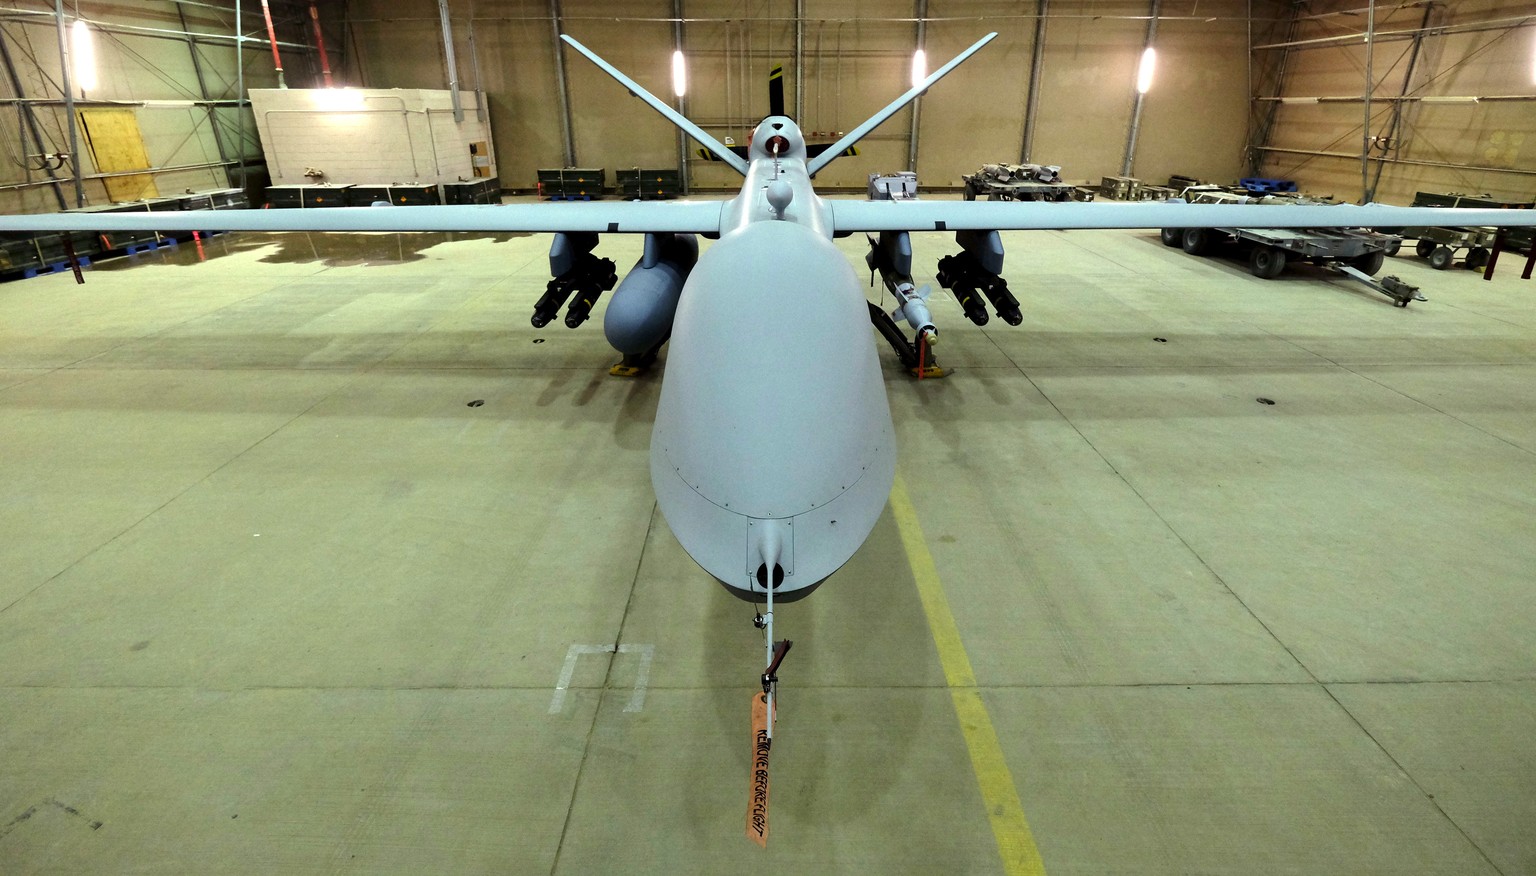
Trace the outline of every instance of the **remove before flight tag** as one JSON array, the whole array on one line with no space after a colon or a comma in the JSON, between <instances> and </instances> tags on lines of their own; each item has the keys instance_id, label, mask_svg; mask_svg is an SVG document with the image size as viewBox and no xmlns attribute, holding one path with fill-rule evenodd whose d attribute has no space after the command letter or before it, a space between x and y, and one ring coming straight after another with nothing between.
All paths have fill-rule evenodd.
<instances>
[{"instance_id":1,"label":"remove before flight tag","mask_svg":"<svg viewBox=\"0 0 1536 876\"><path fill-rule=\"evenodd\" d=\"M772 740L768 737L767 722L767 694L759 692L754 696L752 708L753 741L752 746L752 765L749 802L746 818L746 836L766 849L768 830L769 779L769 753Z\"/></svg>"}]
</instances>

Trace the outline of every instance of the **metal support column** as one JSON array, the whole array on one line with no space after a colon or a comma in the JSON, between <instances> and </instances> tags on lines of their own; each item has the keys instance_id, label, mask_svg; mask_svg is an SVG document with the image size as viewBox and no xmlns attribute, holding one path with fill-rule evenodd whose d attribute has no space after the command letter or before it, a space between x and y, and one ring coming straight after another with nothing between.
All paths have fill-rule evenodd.
<instances>
[{"instance_id":1,"label":"metal support column","mask_svg":"<svg viewBox=\"0 0 1536 876\"><path fill-rule=\"evenodd\" d=\"M488 117L487 108L487 99L483 85L483 78L477 50L477 43L474 22L474 3L470 1L468 15L468 40L471 56L471 62L475 77L476 113L477 121L486 122Z\"/></svg>"},{"instance_id":2,"label":"metal support column","mask_svg":"<svg viewBox=\"0 0 1536 876\"><path fill-rule=\"evenodd\" d=\"M281 90L287 88L284 75L284 69L280 58L278 42L276 36L268 0L261 0L262 8L269 40L273 56L278 86Z\"/></svg>"},{"instance_id":3,"label":"metal support column","mask_svg":"<svg viewBox=\"0 0 1536 876\"><path fill-rule=\"evenodd\" d=\"M1037 0L1036 22L1032 52L1032 59L1021 151L1021 163L1031 163L1033 142L1040 91L1040 84L1049 4L1049 0Z\"/></svg>"},{"instance_id":4,"label":"metal support column","mask_svg":"<svg viewBox=\"0 0 1536 876\"><path fill-rule=\"evenodd\" d=\"M441 24L441 30L444 46L446 68L454 119L456 123L460 123L465 119L459 91L459 81L448 4L448 0L438 0L438 7Z\"/></svg>"},{"instance_id":5,"label":"metal support column","mask_svg":"<svg viewBox=\"0 0 1536 876\"><path fill-rule=\"evenodd\" d=\"M245 82L244 36L242 26L241 0L234 0L234 30L236 54L237 144L236 156L238 161L238 186L243 190L247 189L245 121L247 110L247 98Z\"/></svg>"},{"instance_id":6,"label":"metal support column","mask_svg":"<svg viewBox=\"0 0 1536 876\"><path fill-rule=\"evenodd\" d=\"M228 161L228 154L219 127L217 115L217 106L211 100L196 44L188 32L187 44L200 94L204 101L208 101L207 108L210 127L221 162ZM188 27L182 5L177 3L177 10L182 29L187 32ZM223 171L228 185L229 180L228 165L225 165Z\"/></svg>"},{"instance_id":7,"label":"metal support column","mask_svg":"<svg viewBox=\"0 0 1536 876\"><path fill-rule=\"evenodd\" d=\"M909 141L908 169L915 173L917 169L918 147L920 128L920 111L923 97L919 96L912 101L911 131ZM916 0L916 51L925 51L927 0Z\"/></svg>"},{"instance_id":8,"label":"metal support column","mask_svg":"<svg viewBox=\"0 0 1536 876\"><path fill-rule=\"evenodd\" d=\"M1137 89L1129 130L1126 149L1121 172L1122 177L1132 175L1136 145L1145 94ZM1150 16L1144 50L1152 48L1155 40L1160 10L1161 0L1152 0Z\"/></svg>"},{"instance_id":9,"label":"metal support column","mask_svg":"<svg viewBox=\"0 0 1536 876\"><path fill-rule=\"evenodd\" d=\"M72 61L66 40L63 5L62 0L55 0L55 19L59 51L61 62L61 86L64 93L71 166L77 207L85 207L85 202L79 157L78 124L71 81L71 65Z\"/></svg>"},{"instance_id":10,"label":"metal support column","mask_svg":"<svg viewBox=\"0 0 1536 876\"><path fill-rule=\"evenodd\" d=\"M805 0L795 0L795 22L794 81L795 87L794 118L797 124L805 124L804 107L805 83L804 74Z\"/></svg>"},{"instance_id":11,"label":"metal support column","mask_svg":"<svg viewBox=\"0 0 1536 876\"><path fill-rule=\"evenodd\" d=\"M0 28L0 56L18 100L17 107L20 121L23 127L29 130L36 150L40 157L46 155L46 150L32 104L26 100L22 84L16 71L3 28ZM42 163L43 169L49 178L60 210L67 209L68 204L57 176L47 159L43 158ZM30 183L30 164L26 164L27 179Z\"/></svg>"},{"instance_id":12,"label":"metal support column","mask_svg":"<svg viewBox=\"0 0 1536 876\"><path fill-rule=\"evenodd\" d=\"M1361 203L1368 202L1370 185L1369 177L1371 144L1371 99L1374 88L1373 63L1375 32L1375 4L1373 0L1367 6L1366 54L1364 75L1362 146L1360 158L1362 185Z\"/></svg>"},{"instance_id":13,"label":"metal support column","mask_svg":"<svg viewBox=\"0 0 1536 876\"><path fill-rule=\"evenodd\" d=\"M1249 176L1262 176L1263 153L1268 146L1278 110L1279 101L1271 101L1253 133L1249 146ZM1291 50L1286 44L1276 66L1272 97L1279 98L1282 94ZM1292 42L1298 32L1303 8L1301 3L1292 3L1285 44ZM1256 49L1250 41L1250 58Z\"/></svg>"},{"instance_id":14,"label":"metal support column","mask_svg":"<svg viewBox=\"0 0 1536 876\"><path fill-rule=\"evenodd\" d=\"M686 135L680 128L677 132L677 156L679 168L681 194L689 194L688 146ZM683 53L684 43L683 18L683 0L673 0L673 28L674 52ZM686 95L676 95L677 111L686 117Z\"/></svg>"},{"instance_id":15,"label":"metal support column","mask_svg":"<svg viewBox=\"0 0 1536 876\"><path fill-rule=\"evenodd\" d=\"M576 163L576 157L572 130L573 126L566 72L564 44L560 37L562 29L562 16L560 0L550 0L550 9L555 67L557 82L557 94L561 117L565 166L574 167Z\"/></svg>"},{"instance_id":16,"label":"metal support column","mask_svg":"<svg viewBox=\"0 0 1536 876\"><path fill-rule=\"evenodd\" d=\"M1364 200L1368 202L1374 201L1386 163L1389 150L1393 158L1401 155L1399 137L1402 126L1402 117L1405 100L1393 101L1393 108L1380 158L1376 162L1375 173L1366 192ZM1411 90L1413 78L1422 48L1424 33L1427 29L1435 7L1431 5L1426 5L1419 31L1414 33L1400 93L1400 98L1406 98Z\"/></svg>"}]
</instances>

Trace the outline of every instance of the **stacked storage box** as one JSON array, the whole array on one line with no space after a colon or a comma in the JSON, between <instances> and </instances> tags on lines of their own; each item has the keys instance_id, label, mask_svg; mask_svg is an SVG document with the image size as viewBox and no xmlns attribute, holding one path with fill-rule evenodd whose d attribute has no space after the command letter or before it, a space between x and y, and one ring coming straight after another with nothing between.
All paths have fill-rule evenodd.
<instances>
[{"instance_id":1,"label":"stacked storage box","mask_svg":"<svg viewBox=\"0 0 1536 876\"><path fill-rule=\"evenodd\" d=\"M39 270L68 261L69 255L64 243L66 235L61 232L30 233L26 232L0 233L0 274L11 274L33 270ZM73 246L76 258L87 262L102 251L101 237L95 232L77 231L67 235Z\"/></svg>"},{"instance_id":2,"label":"stacked storage box","mask_svg":"<svg viewBox=\"0 0 1536 876\"><path fill-rule=\"evenodd\" d=\"M661 169L637 169L620 169L616 171L616 183L623 197L630 200L639 199L666 199L679 197L681 190L681 180L679 171L671 168Z\"/></svg>"},{"instance_id":3,"label":"stacked storage box","mask_svg":"<svg viewBox=\"0 0 1536 876\"><path fill-rule=\"evenodd\" d=\"M348 187L347 206L369 206L381 202L402 206L435 205L440 203L437 184L417 184L407 185L353 185Z\"/></svg>"},{"instance_id":4,"label":"stacked storage box","mask_svg":"<svg viewBox=\"0 0 1536 876\"><path fill-rule=\"evenodd\" d=\"M349 185L283 185L266 187L266 202L273 208L310 208L347 206Z\"/></svg>"},{"instance_id":5,"label":"stacked storage box","mask_svg":"<svg viewBox=\"0 0 1536 876\"><path fill-rule=\"evenodd\" d=\"M99 249L104 252L124 249L131 246L157 242L160 236L151 231L114 231L99 234ZM141 201L121 204L112 204L74 209L65 212L85 214L99 213L150 212L150 202ZM168 208L159 201L170 201L174 206L175 199L157 199L157 208L162 209L176 209L173 205Z\"/></svg>"},{"instance_id":6,"label":"stacked storage box","mask_svg":"<svg viewBox=\"0 0 1536 876\"><path fill-rule=\"evenodd\" d=\"M214 210L247 209L250 205L243 189L229 188L193 193L187 193L176 198L182 210L210 209Z\"/></svg>"},{"instance_id":7,"label":"stacked storage box","mask_svg":"<svg viewBox=\"0 0 1536 876\"><path fill-rule=\"evenodd\" d=\"M495 177L476 180L447 183L442 183L443 202L452 205L485 204L499 204L501 192L499 182Z\"/></svg>"},{"instance_id":8,"label":"stacked storage box","mask_svg":"<svg viewBox=\"0 0 1536 876\"><path fill-rule=\"evenodd\" d=\"M602 196L605 178L605 168L558 168L556 169L539 169L536 173L541 196L557 199L596 199Z\"/></svg>"},{"instance_id":9,"label":"stacked storage box","mask_svg":"<svg viewBox=\"0 0 1536 876\"><path fill-rule=\"evenodd\" d=\"M1137 178L1116 176L1107 176L1102 178L1100 190L1106 197L1123 201L1140 200L1141 181Z\"/></svg>"}]
</instances>

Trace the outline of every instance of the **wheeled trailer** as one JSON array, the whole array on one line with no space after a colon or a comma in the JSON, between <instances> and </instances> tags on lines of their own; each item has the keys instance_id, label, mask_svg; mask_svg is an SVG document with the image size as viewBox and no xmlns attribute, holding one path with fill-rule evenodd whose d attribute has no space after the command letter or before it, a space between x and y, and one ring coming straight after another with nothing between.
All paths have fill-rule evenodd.
<instances>
[{"instance_id":1,"label":"wheeled trailer","mask_svg":"<svg viewBox=\"0 0 1536 876\"><path fill-rule=\"evenodd\" d=\"M1529 252L1532 242L1532 228L1448 227L1412 227L1397 229L1376 229L1416 240L1415 252L1419 257L1427 259L1435 269L1446 270L1454 261L1458 251L1465 248L1464 267L1481 271L1489 262L1496 240L1503 234L1502 249ZM1444 208L1470 207L1505 209L1532 209L1536 203L1501 201L1488 195L1470 196L1455 193L1443 194L1419 191L1410 206ZM1388 256L1398 253L1395 248L1388 251Z\"/></svg>"},{"instance_id":2,"label":"wheeled trailer","mask_svg":"<svg viewBox=\"0 0 1536 876\"><path fill-rule=\"evenodd\" d=\"M1402 241L1398 237L1371 231L1352 229L1283 229L1226 227L1207 228L1163 229L1159 236L1165 245L1178 246L1191 255L1209 255L1226 245L1246 254L1251 272L1262 279L1274 279L1291 263L1301 261L1319 265L1349 277L1392 299L1396 306L1404 307L1412 300L1425 300L1416 287L1390 276L1376 281L1374 276L1384 264L1387 249Z\"/></svg>"},{"instance_id":3,"label":"wheeled trailer","mask_svg":"<svg viewBox=\"0 0 1536 876\"><path fill-rule=\"evenodd\" d=\"M962 194L963 200L972 201L984 194L988 200L1040 201L1059 202L1075 199L1077 187L1061 181L1059 166L1034 165L987 164L977 173L963 176L964 188Z\"/></svg>"},{"instance_id":4,"label":"wheeled trailer","mask_svg":"<svg viewBox=\"0 0 1536 876\"><path fill-rule=\"evenodd\" d=\"M1480 270L1486 266L1498 232L1496 227L1410 227L1393 231L1404 238L1416 239L1415 252L1420 258L1427 259L1431 267L1440 270L1449 269L1459 250L1466 249L1462 265L1469 270ZM1388 248L1386 255L1393 256L1397 254L1402 245L1401 241Z\"/></svg>"}]
</instances>

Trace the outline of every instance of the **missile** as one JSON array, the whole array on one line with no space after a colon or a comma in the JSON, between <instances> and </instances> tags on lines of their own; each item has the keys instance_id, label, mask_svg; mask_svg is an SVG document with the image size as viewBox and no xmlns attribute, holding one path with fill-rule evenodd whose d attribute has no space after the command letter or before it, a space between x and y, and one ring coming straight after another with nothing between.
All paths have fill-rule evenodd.
<instances>
[{"instance_id":1,"label":"missile","mask_svg":"<svg viewBox=\"0 0 1536 876\"><path fill-rule=\"evenodd\" d=\"M916 288L911 276L912 249L908 232L880 232L879 237L866 236L871 248L864 257L871 272L880 275L883 284L896 300L898 306L889 313L892 319L903 319L920 335L928 335L930 344L936 337L936 330L926 303L930 287Z\"/></svg>"},{"instance_id":2,"label":"missile","mask_svg":"<svg viewBox=\"0 0 1536 876\"><path fill-rule=\"evenodd\" d=\"M979 268L968 254L963 252L956 255L947 256L940 259L936 276L941 286L951 290L969 320L978 326L986 325L990 317L978 283L975 278Z\"/></svg>"},{"instance_id":3,"label":"missile","mask_svg":"<svg viewBox=\"0 0 1536 876\"><path fill-rule=\"evenodd\" d=\"M554 278L547 284L545 293L536 303L530 323L537 329L548 324L574 293L575 297L565 319L567 327L575 328L588 319L592 308L605 290L612 289L617 279L614 264L610 259L596 257L591 251L597 245L597 233L557 233L551 245L549 260Z\"/></svg>"},{"instance_id":4,"label":"missile","mask_svg":"<svg viewBox=\"0 0 1536 876\"><path fill-rule=\"evenodd\" d=\"M1008 289L1006 280L1001 277L1004 253L998 232L967 230L956 232L956 242L964 249L961 253L940 259L938 277L940 285L953 291L969 319L978 326L987 323L987 311L982 299L983 295L1003 320L1011 325L1018 325L1023 321L1019 303Z\"/></svg>"}]
</instances>

